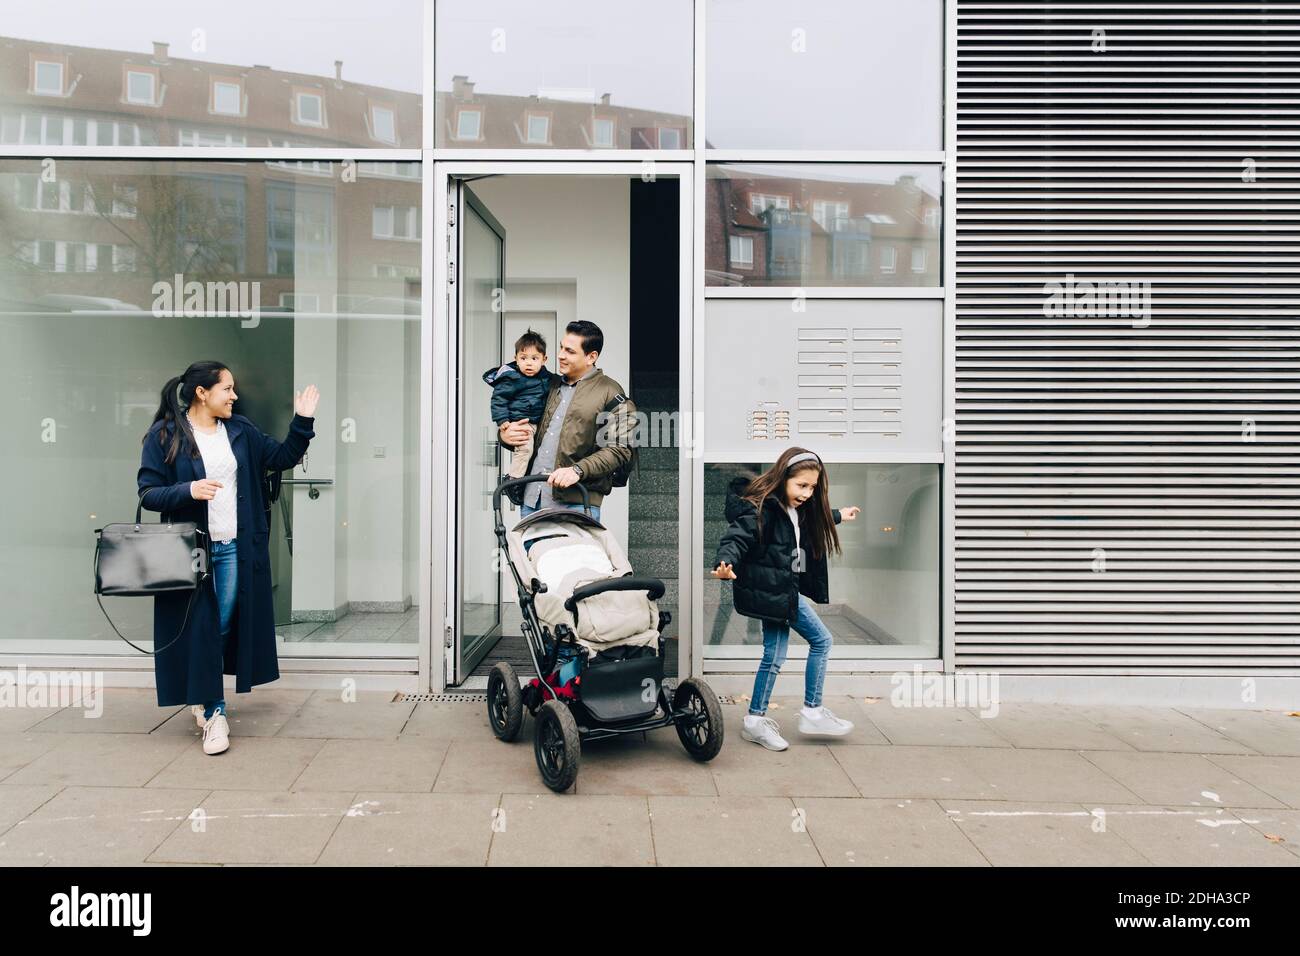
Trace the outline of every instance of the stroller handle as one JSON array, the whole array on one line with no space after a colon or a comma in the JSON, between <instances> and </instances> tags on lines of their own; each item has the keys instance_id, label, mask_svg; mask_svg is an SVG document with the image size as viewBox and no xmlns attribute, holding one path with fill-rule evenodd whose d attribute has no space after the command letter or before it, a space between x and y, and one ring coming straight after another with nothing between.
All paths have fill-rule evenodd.
<instances>
[{"instance_id":1,"label":"stroller handle","mask_svg":"<svg viewBox=\"0 0 1300 956\"><path fill-rule=\"evenodd\" d=\"M564 602L565 609L574 613L577 602L606 591L645 590L651 600L658 600L665 592L665 583L657 578L627 575L622 577L610 578L579 586L572 593Z\"/></svg>"},{"instance_id":2,"label":"stroller handle","mask_svg":"<svg viewBox=\"0 0 1300 956\"><path fill-rule=\"evenodd\" d=\"M492 501L494 511L500 514L500 501L503 491L512 487L540 481L548 481L549 474L532 474L515 478L507 478L499 483L493 493ZM569 487L577 487L582 493L583 508L585 513L590 514L589 494L585 486L580 481Z\"/></svg>"}]
</instances>

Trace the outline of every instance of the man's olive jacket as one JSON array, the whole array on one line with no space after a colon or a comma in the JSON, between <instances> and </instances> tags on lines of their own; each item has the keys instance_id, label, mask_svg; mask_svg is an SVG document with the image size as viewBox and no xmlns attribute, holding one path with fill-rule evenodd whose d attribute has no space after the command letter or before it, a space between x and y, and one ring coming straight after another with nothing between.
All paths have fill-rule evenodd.
<instances>
[{"instance_id":1,"label":"man's olive jacket","mask_svg":"<svg viewBox=\"0 0 1300 956\"><path fill-rule=\"evenodd\" d=\"M583 471L582 483L588 490L590 503L596 507L613 488L608 475L622 464L631 463L635 427L635 407L630 399L619 404L613 412L602 415L614 397L625 393L620 384L597 367L594 373L578 382L560 430L555 469L576 465ZM559 402L562 376L556 374L552 379L542 415L536 431L534 453L525 473L531 473L544 436ZM581 492L575 487L551 489L556 501L582 503Z\"/></svg>"}]
</instances>

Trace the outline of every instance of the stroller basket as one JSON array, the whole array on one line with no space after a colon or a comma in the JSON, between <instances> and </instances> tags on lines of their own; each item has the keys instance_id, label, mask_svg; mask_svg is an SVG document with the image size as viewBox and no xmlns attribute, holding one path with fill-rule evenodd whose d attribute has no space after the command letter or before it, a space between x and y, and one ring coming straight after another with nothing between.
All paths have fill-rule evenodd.
<instances>
[{"instance_id":1,"label":"stroller basket","mask_svg":"<svg viewBox=\"0 0 1300 956\"><path fill-rule=\"evenodd\" d=\"M664 674L664 658L657 654L606 662L592 661L581 675L581 699L586 708L599 720L611 722L646 718L655 711Z\"/></svg>"}]
</instances>

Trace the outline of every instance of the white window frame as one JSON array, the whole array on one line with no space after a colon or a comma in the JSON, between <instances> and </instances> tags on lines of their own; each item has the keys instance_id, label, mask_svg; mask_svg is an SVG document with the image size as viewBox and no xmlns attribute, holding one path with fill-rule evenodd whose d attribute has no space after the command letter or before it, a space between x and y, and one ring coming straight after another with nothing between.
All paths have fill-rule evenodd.
<instances>
[{"instance_id":1,"label":"white window frame","mask_svg":"<svg viewBox=\"0 0 1300 956\"><path fill-rule=\"evenodd\" d=\"M214 115L231 116L242 116L244 113L242 84L233 81L214 78L212 82L211 95L211 107L209 112ZM223 87L229 89L233 89L235 98L235 109L229 110L220 108L220 98L218 94Z\"/></svg>"},{"instance_id":2,"label":"white window frame","mask_svg":"<svg viewBox=\"0 0 1300 956\"><path fill-rule=\"evenodd\" d=\"M482 131L483 123L483 110L479 108L464 108L457 111L456 120L455 139L462 141L481 141L483 137ZM462 120L469 113L476 117L475 135L471 136L462 135Z\"/></svg>"},{"instance_id":3,"label":"white window frame","mask_svg":"<svg viewBox=\"0 0 1300 956\"><path fill-rule=\"evenodd\" d=\"M890 275L895 274L897 265L897 250L895 246L891 245L881 246L880 264L881 274Z\"/></svg>"},{"instance_id":4,"label":"white window frame","mask_svg":"<svg viewBox=\"0 0 1300 956\"><path fill-rule=\"evenodd\" d=\"M34 60L32 81L33 85L32 93L38 95L62 97L66 95L66 65L63 61L51 60L43 60L38 58ZM55 91L42 87L40 82L42 66L51 67L56 67L58 71L59 89Z\"/></svg>"},{"instance_id":5,"label":"white window frame","mask_svg":"<svg viewBox=\"0 0 1300 956\"><path fill-rule=\"evenodd\" d=\"M551 143L551 117L538 113L525 113L525 143L537 145L545 145ZM533 120L542 121L545 125L545 134L543 139L533 139Z\"/></svg>"},{"instance_id":6,"label":"white window frame","mask_svg":"<svg viewBox=\"0 0 1300 956\"><path fill-rule=\"evenodd\" d=\"M305 91L295 91L294 98L294 122L298 125L310 126L323 129L326 125L324 94ZM302 111L302 102L308 98L316 100L318 104L319 120L315 121L304 119Z\"/></svg>"},{"instance_id":7,"label":"white window frame","mask_svg":"<svg viewBox=\"0 0 1300 956\"><path fill-rule=\"evenodd\" d=\"M729 240L729 256L731 266L737 269L752 270L753 266L754 241L752 236L730 235ZM748 249L747 256L738 255L737 249Z\"/></svg>"},{"instance_id":8,"label":"white window frame","mask_svg":"<svg viewBox=\"0 0 1300 956\"><path fill-rule=\"evenodd\" d=\"M662 149L666 149L679 150L683 148L683 138L681 129L677 127L659 127L657 133L657 148ZM670 146L665 144L665 135L676 138L676 144Z\"/></svg>"},{"instance_id":9,"label":"white window frame","mask_svg":"<svg viewBox=\"0 0 1300 956\"><path fill-rule=\"evenodd\" d=\"M158 106L159 78L153 71L132 69L128 67L125 72L126 76L125 87L125 102L135 105ZM147 99L138 98L133 95L132 86L132 80L137 77L143 77L148 79L150 92Z\"/></svg>"},{"instance_id":10,"label":"white window frame","mask_svg":"<svg viewBox=\"0 0 1300 956\"><path fill-rule=\"evenodd\" d=\"M911 272L915 274L923 274L926 270L928 257L927 250L924 246L916 245L912 245L910 259L911 267Z\"/></svg>"},{"instance_id":11,"label":"white window frame","mask_svg":"<svg viewBox=\"0 0 1300 956\"><path fill-rule=\"evenodd\" d=\"M376 105L372 105L370 109L371 131L372 139L393 145L397 144L396 117L396 112L392 107ZM391 136L387 137L380 135L378 116L382 113L388 114Z\"/></svg>"},{"instance_id":12,"label":"white window frame","mask_svg":"<svg viewBox=\"0 0 1300 956\"><path fill-rule=\"evenodd\" d=\"M616 144L616 123L614 119L605 117L593 117L592 138L593 146L601 148L613 148ZM603 141L598 131L603 127L607 127L609 133L607 141Z\"/></svg>"}]
</instances>

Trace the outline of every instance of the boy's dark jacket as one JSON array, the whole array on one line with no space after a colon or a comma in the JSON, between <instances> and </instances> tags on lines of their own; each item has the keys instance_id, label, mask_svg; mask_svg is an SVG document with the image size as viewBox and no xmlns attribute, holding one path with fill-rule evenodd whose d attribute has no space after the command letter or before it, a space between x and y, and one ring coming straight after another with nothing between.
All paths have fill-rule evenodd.
<instances>
[{"instance_id":1,"label":"boy's dark jacket","mask_svg":"<svg viewBox=\"0 0 1300 956\"><path fill-rule=\"evenodd\" d=\"M544 366L532 377L524 375L519 369L516 360L505 365L491 368L483 373L483 380L494 389L490 406L493 423L499 424L504 421L514 421L525 418L536 425L541 417L554 373Z\"/></svg>"},{"instance_id":2,"label":"boy's dark jacket","mask_svg":"<svg viewBox=\"0 0 1300 956\"><path fill-rule=\"evenodd\" d=\"M799 592L815 603L829 604L827 559L814 557L810 549L805 548L806 570L795 572L795 536L788 514L776 496L770 494L763 502L762 541L757 534L757 511L752 504L741 497L753 476L739 476L730 482L724 513L730 525L720 541L713 568L722 563L729 563L737 576L732 583L735 610L742 615L781 622L791 627L796 619ZM840 509L832 509L833 519L837 525L841 520ZM801 524L801 538L806 537L806 529Z\"/></svg>"}]
</instances>

